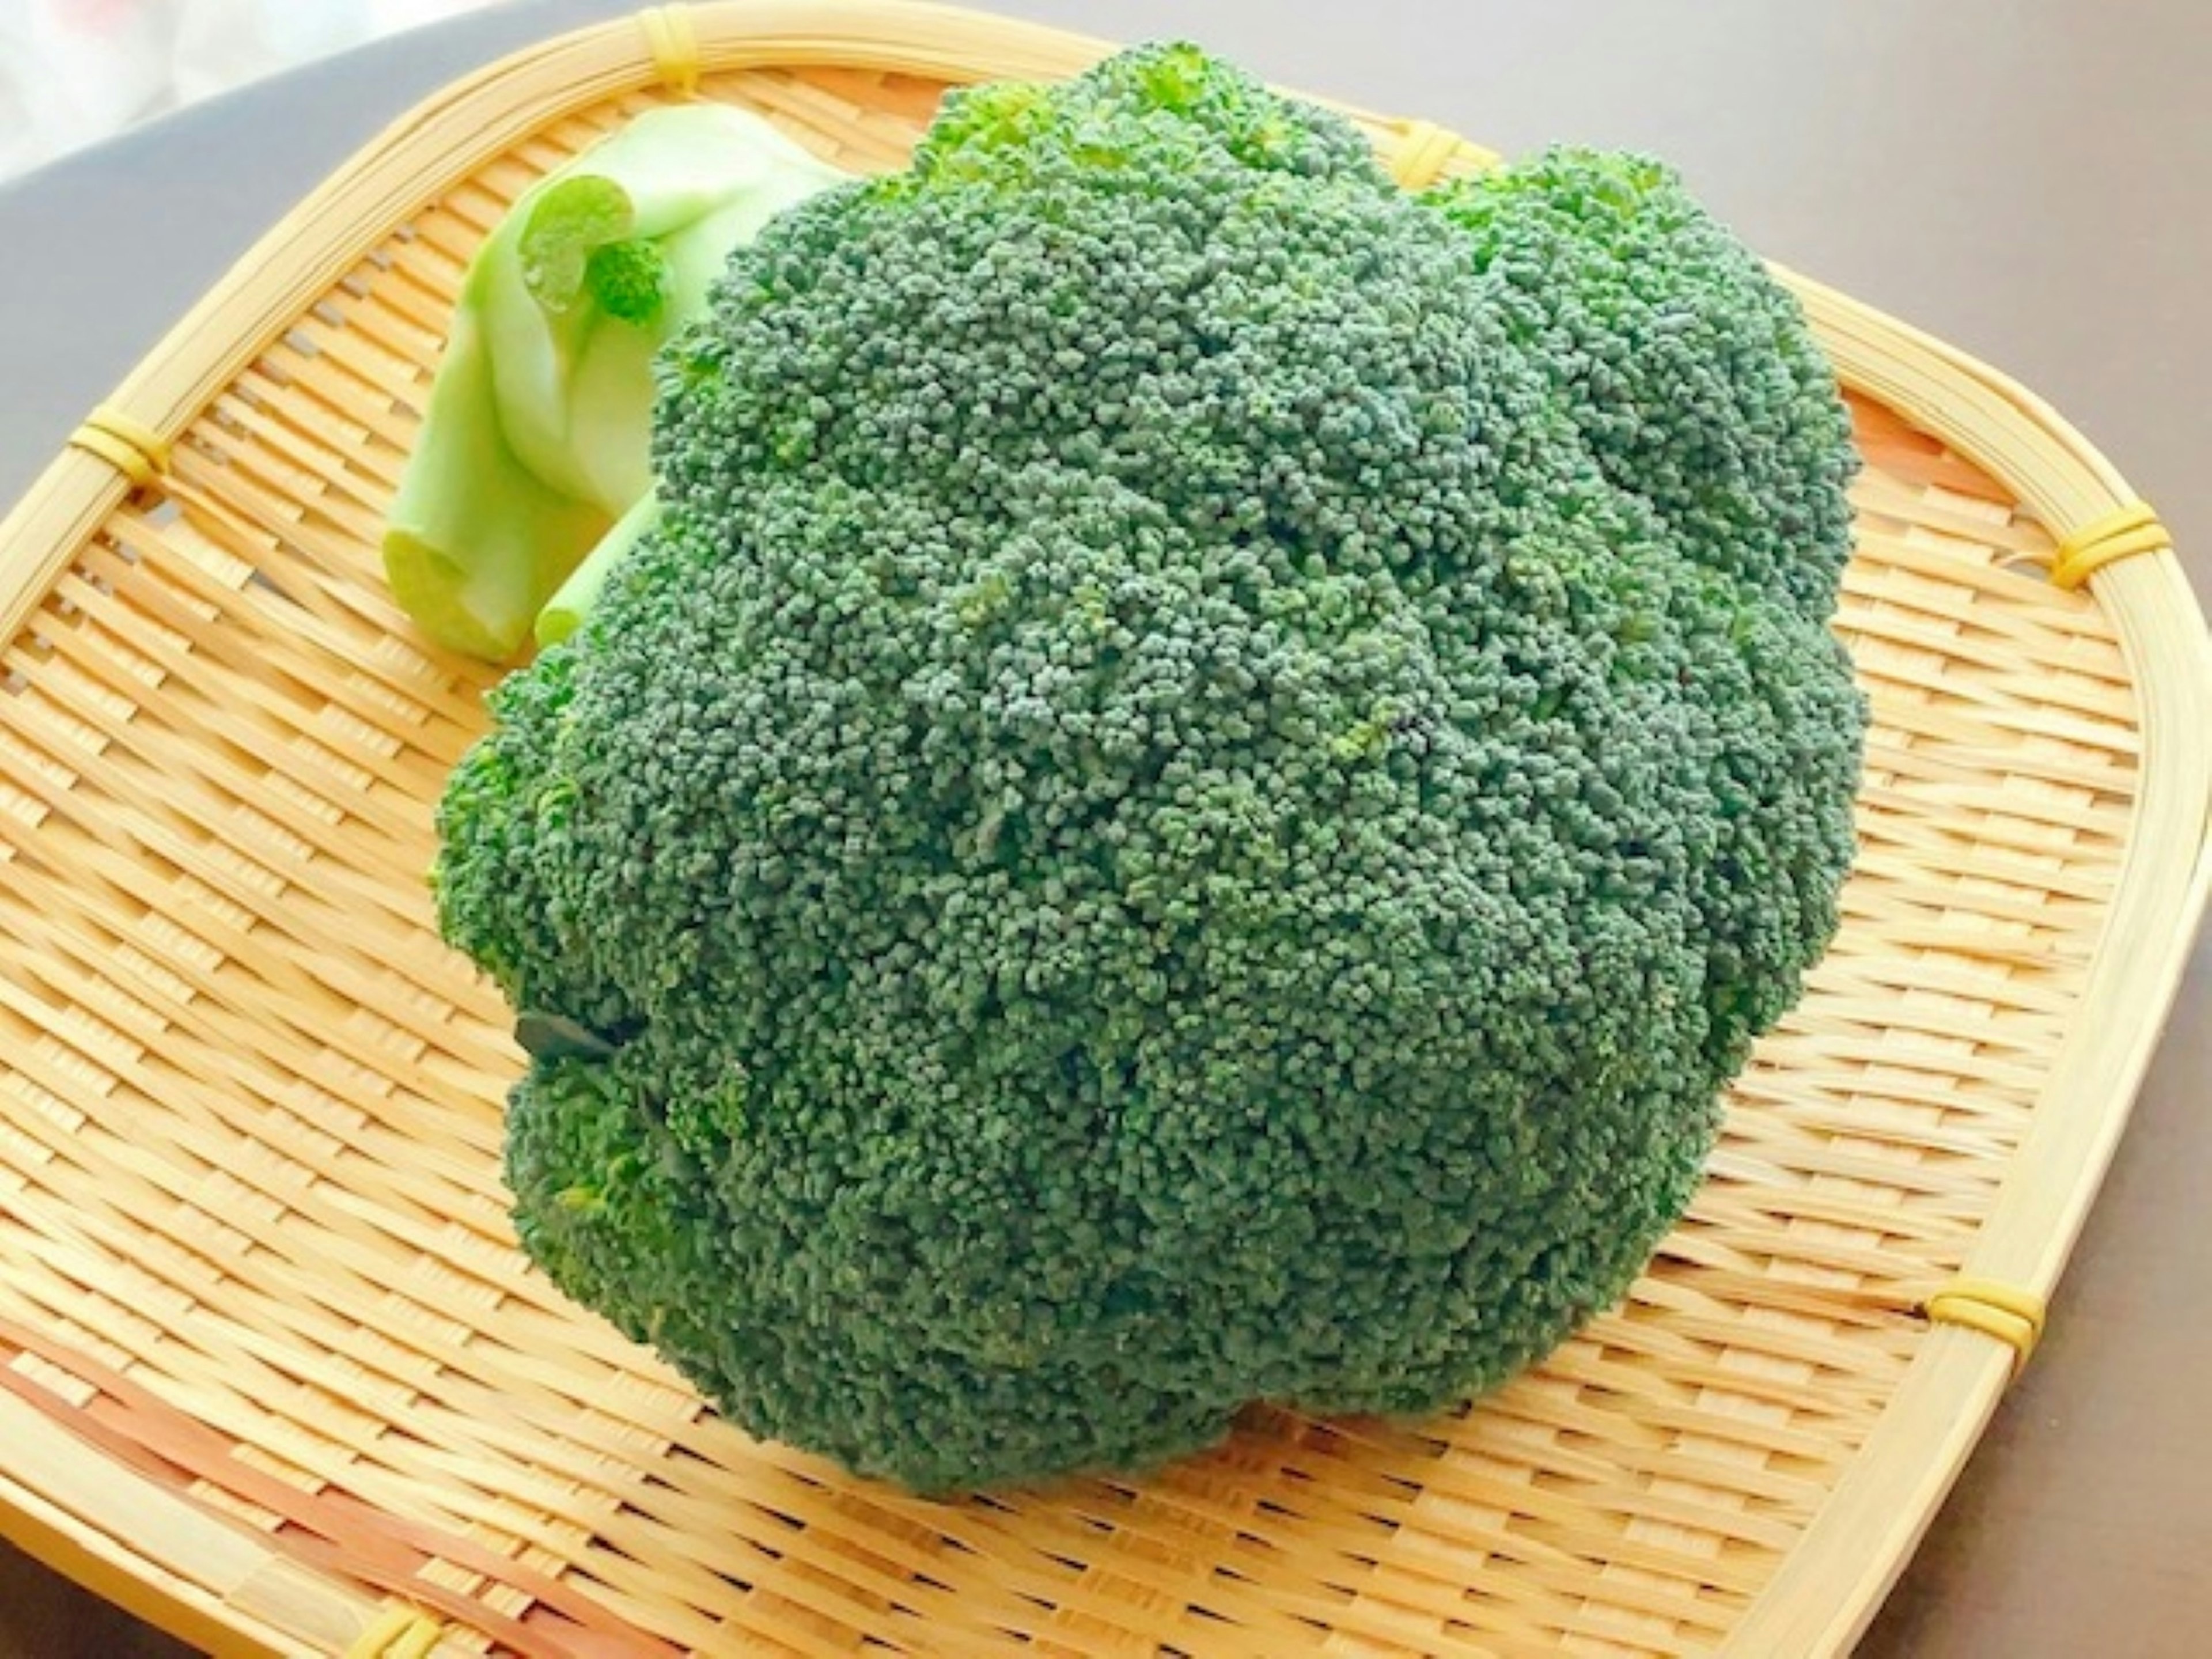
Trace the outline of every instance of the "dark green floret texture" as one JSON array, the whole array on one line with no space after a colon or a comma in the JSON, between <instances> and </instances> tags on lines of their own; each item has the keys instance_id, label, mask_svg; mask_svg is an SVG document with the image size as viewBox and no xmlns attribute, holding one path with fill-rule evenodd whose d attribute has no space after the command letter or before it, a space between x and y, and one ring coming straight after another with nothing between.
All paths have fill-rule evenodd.
<instances>
[{"instance_id":1,"label":"dark green floret texture","mask_svg":"<svg viewBox=\"0 0 2212 1659\"><path fill-rule=\"evenodd\" d=\"M1418 196L1395 186L1354 129L1188 46L1127 52L1070 84L956 94L907 172L810 199L734 255L708 316L667 348L653 444L665 520L619 568L582 631L507 681L441 809L443 929L525 1009L586 1039L548 1046L511 1097L507 1171L524 1245L560 1287L668 1358L738 1425L931 1492L1150 1465L1217 1440L1253 1400L1327 1413L1422 1413L1489 1390L1622 1296L1697 1188L1724 1087L1826 945L1849 855L1863 712L1829 621L1849 541L1850 434L1832 380L1793 301L1663 167L1639 157L1563 150Z\"/></svg>"}]
</instances>

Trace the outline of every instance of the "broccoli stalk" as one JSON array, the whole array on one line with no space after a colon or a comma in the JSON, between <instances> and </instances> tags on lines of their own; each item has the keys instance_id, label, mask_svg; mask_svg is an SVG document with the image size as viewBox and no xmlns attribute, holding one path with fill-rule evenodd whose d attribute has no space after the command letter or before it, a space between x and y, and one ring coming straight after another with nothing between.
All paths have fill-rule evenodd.
<instances>
[{"instance_id":1,"label":"broccoli stalk","mask_svg":"<svg viewBox=\"0 0 2212 1659\"><path fill-rule=\"evenodd\" d=\"M419 432L388 514L382 553L394 596L428 636L447 647L496 660L515 653L550 595L651 487L647 451L656 351L679 325L699 313L728 253L780 209L842 178L757 118L726 106L700 103L647 112L533 187L499 223L470 264Z\"/></svg>"},{"instance_id":2,"label":"broccoli stalk","mask_svg":"<svg viewBox=\"0 0 2212 1659\"><path fill-rule=\"evenodd\" d=\"M574 633L591 610L612 569L660 520L658 499L649 492L639 497L600 538L539 611L533 629L540 646L556 644Z\"/></svg>"}]
</instances>

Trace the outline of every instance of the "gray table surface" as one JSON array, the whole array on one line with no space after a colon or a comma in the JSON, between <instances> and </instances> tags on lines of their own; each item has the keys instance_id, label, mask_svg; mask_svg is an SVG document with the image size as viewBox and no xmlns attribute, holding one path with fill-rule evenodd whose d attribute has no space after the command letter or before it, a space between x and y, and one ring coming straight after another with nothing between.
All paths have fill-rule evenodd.
<instances>
[{"instance_id":1,"label":"gray table surface","mask_svg":"<svg viewBox=\"0 0 2212 1659\"><path fill-rule=\"evenodd\" d=\"M1554 139L1638 145L1666 155L1761 251L1959 343L2027 381L2085 429L2161 510L2203 593L2212 591L2212 475L2202 412L2212 376L2211 12L2191 0L1395 0L1327 9L1249 0L991 0L998 10L1121 38L1190 34L1281 82L1443 124L1509 151ZM1862 1651L1881 1656L2160 1659L2212 1652L2212 1454L2200 1431L2204 1376L2212 1370L2212 1287L2199 1219L2212 1201L2212 1129L2201 1113L2212 1067L2212 953L2201 939L2134 1121L2053 1309L2051 1330ZM509 48L633 8L602 0L520 0L231 94L0 188L0 502L16 497L80 417L289 204L415 100ZM122 1651L108 1626L11 1563L0 1563L0 1654Z\"/></svg>"}]
</instances>

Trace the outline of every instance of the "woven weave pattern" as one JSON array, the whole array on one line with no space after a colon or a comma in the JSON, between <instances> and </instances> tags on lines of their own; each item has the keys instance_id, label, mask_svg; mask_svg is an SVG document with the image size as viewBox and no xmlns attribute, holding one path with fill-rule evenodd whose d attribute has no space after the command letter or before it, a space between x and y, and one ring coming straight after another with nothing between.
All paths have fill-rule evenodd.
<instances>
[{"instance_id":1,"label":"woven weave pattern","mask_svg":"<svg viewBox=\"0 0 2212 1659\"><path fill-rule=\"evenodd\" d=\"M1719 1644L1795 1545L1880 1416L1925 1332L1914 1304L1966 1260L2080 997L2126 847L2139 774L2135 695L2112 626L2093 598L2042 580L2052 539L2007 490L1881 405L1858 398L1860 544L1838 620L1875 709L1844 930L1799 1008L1756 1051L1698 1202L1632 1295L1542 1367L1471 1412L1426 1424L1319 1423L1255 1408L1230 1445L1153 1478L941 1506L908 1499L722 1425L671 1374L528 1273L511 1239L498 1173L499 1096L517 1064L501 1001L431 931L429 802L479 724L488 672L425 654L380 586L376 540L466 257L520 189L650 100L640 94L562 122L419 214L287 328L174 443L167 489L118 508L76 552L0 657L0 1385L122 1462L271 1540L280 1553L432 1608L453 1652L981 1653L1239 1655L1700 1652ZM707 94L752 103L848 167L895 161L937 97L934 83L825 68L710 76Z\"/></svg>"}]
</instances>

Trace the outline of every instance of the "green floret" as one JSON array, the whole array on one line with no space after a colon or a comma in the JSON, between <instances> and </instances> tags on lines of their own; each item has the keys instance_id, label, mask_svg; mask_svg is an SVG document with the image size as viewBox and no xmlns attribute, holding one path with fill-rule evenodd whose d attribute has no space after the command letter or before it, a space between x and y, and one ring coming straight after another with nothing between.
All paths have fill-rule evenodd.
<instances>
[{"instance_id":1,"label":"green floret","mask_svg":"<svg viewBox=\"0 0 2212 1659\"><path fill-rule=\"evenodd\" d=\"M1729 617L1729 634L1692 661L1714 718L1731 726L1729 766L1711 784L1718 817L1693 876L1710 960L1706 1000L1716 1023L1716 1060L1733 1073L1745 1045L1793 1002L1804 941L1832 927L1833 873L1849 860L1853 829L1834 781L1856 775L1863 715L1842 650L1826 629L1851 539L1847 487L1857 464L1832 371L1806 329L1796 303L1746 247L1697 204L1672 170L1645 156L1556 148L1500 173L1441 185L1426 198L1471 235L1506 327L1538 364L1610 484L1651 509L1668 540L1693 562L1780 597L1778 605L1717 586L1710 591L1712 615Z\"/></svg>"},{"instance_id":2,"label":"green floret","mask_svg":"<svg viewBox=\"0 0 2212 1659\"><path fill-rule=\"evenodd\" d=\"M1614 190L1644 164L1555 158L1421 200L1383 176L1356 130L1185 46L1129 52L1062 88L988 88L953 98L907 173L817 196L770 222L663 358L653 452L661 518L617 565L580 630L513 678L444 803L439 897L446 931L557 1033L514 1095L507 1164L522 1241L559 1285L668 1356L737 1423L931 1492L1148 1464L1212 1442L1255 1399L1323 1411L1421 1412L1492 1388L1621 1296L1696 1190L1723 1085L1826 946L1847 860L1862 712L1826 622L1848 536L1846 432L1802 325L1761 270L1669 185ZM1522 263L1540 246L1571 295L1529 285ZM1607 331L1671 339L1687 355L1647 356Z\"/></svg>"},{"instance_id":3,"label":"green floret","mask_svg":"<svg viewBox=\"0 0 2212 1659\"><path fill-rule=\"evenodd\" d=\"M1516 340L1547 368L1553 389L1610 483L1650 504L1692 557L1755 583L1781 587L1805 615L1826 617L1850 545L1850 511L1844 491L1856 465L1832 370L1807 331L1796 303L1744 246L1697 204L1672 170L1644 156L1560 148L1544 152L1505 171L1439 185L1426 199L1472 236L1484 271L1498 286L1498 310Z\"/></svg>"},{"instance_id":4,"label":"green floret","mask_svg":"<svg viewBox=\"0 0 2212 1659\"><path fill-rule=\"evenodd\" d=\"M442 931L448 940L472 956L520 1006L530 1006L534 986L559 963L558 947L540 927L544 908L534 852L541 825L561 828L559 813L574 793L558 752L574 683L573 656L550 652L540 656L532 672L508 675L487 699L495 736L471 747L447 781L435 819L441 845L432 878Z\"/></svg>"}]
</instances>

